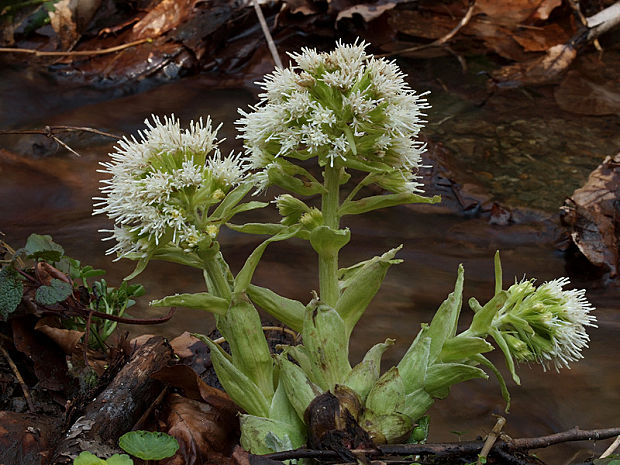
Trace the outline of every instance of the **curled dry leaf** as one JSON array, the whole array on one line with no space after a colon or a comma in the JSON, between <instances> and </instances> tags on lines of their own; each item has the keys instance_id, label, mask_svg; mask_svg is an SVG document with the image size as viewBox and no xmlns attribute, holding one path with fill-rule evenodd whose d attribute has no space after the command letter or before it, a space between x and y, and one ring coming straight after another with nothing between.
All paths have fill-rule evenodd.
<instances>
[{"instance_id":1,"label":"curled dry leaf","mask_svg":"<svg viewBox=\"0 0 620 465\"><path fill-rule=\"evenodd\" d=\"M36 322L34 329L41 332L47 336L61 348L65 354L70 355L76 348L85 333L83 331L71 330L61 328L59 317L45 317Z\"/></svg>"},{"instance_id":2,"label":"curled dry leaf","mask_svg":"<svg viewBox=\"0 0 620 465\"><path fill-rule=\"evenodd\" d=\"M163 0L145 16L133 26L133 32L134 40L145 38L151 38L159 36L178 26L192 14L192 9L198 0Z\"/></svg>"},{"instance_id":3,"label":"curled dry leaf","mask_svg":"<svg viewBox=\"0 0 620 465\"><path fill-rule=\"evenodd\" d=\"M618 277L620 265L619 247L620 243L620 205L618 201L620 197L620 152L613 157L607 157L600 166L591 173L586 184L575 191L562 208L562 222L570 227L572 240L591 263L609 272L609 276L613 278Z\"/></svg>"},{"instance_id":4,"label":"curled dry leaf","mask_svg":"<svg viewBox=\"0 0 620 465\"><path fill-rule=\"evenodd\" d=\"M211 365L208 347L204 342L193 336L187 331L169 342L179 359L180 364L187 365L189 366L199 375L205 372Z\"/></svg>"},{"instance_id":5,"label":"curled dry leaf","mask_svg":"<svg viewBox=\"0 0 620 465\"><path fill-rule=\"evenodd\" d=\"M66 357L63 351L54 343L50 339L34 330L34 323L32 319L28 318L16 318L11 320L11 324L13 332L13 339L15 347L21 352L25 354L33 361L35 374L39 382L39 387L55 391L66 391L72 383L67 373Z\"/></svg>"},{"instance_id":6,"label":"curled dry leaf","mask_svg":"<svg viewBox=\"0 0 620 465\"><path fill-rule=\"evenodd\" d=\"M179 449L176 455L162 463L166 465L222 465L233 464L232 453L234 447L238 442L239 435L237 418L224 414L212 405L183 397L177 394L170 394L165 401L166 406L165 421L167 433L175 437L179 443Z\"/></svg>"}]
</instances>

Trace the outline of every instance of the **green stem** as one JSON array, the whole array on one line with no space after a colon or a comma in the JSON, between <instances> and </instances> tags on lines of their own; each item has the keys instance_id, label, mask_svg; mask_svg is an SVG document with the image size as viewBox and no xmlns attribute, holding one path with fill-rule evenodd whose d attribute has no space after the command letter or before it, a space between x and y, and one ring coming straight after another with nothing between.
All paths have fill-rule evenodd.
<instances>
[{"instance_id":1,"label":"green stem","mask_svg":"<svg viewBox=\"0 0 620 465\"><path fill-rule=\"evenodd\" d=\"M328 305L335 307L339 296L338 285L338 251L330 253L319 254L319 273L320 295L322 301ZM339 230L339 217L338 213L339 203L339 192L340 168L325 166L324 179L324 185L326 192L322 197L322 213L325 225L334 230Z\"/></svg>"},{"instance_id":2,"label":"green stem","mask_svg":"<svg viewBox=\"0 0 620 465\"><path fill-rule=\"evenodd\" d=\"M217 257L204 261L204 269L208 275L214 287L213 292L217 297L221 297L230 301L232 295L230 285L226 278L226 274L218 262Z\"/></svg>"}]
</instances>

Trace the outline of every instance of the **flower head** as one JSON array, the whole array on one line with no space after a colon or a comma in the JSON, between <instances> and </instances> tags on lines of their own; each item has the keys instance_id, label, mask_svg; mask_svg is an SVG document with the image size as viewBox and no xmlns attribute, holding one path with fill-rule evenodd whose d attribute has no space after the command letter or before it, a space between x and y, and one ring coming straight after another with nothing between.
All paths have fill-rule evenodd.
<instances>
[{"instance_id":1,"label":"flower head","mask_svg":"<svg viewBox=\"0 0 620 465\"><path fill-rule=\"evenodd\" d=\"M551 363L558 369L582 358L581 351L588 345L589 339L585 326L595 327L596 317L590 313L594 309L585 297L585 290L564 290L563 287L569 283L569 279L564 277L545 283L537 288L528 280L513 285L507 290L508 298L504 306L497 315L494 324L501 331L514 358L521 361L537 361L547 369Z\"/></svg>"},{"instance_id":2,"label":"flower head","mask_svg":"<svg viewBox=\"0 0 620 465\"><path fill-rule=\"evenodd\" d=\"M328 53L320 53L315 50L305 48L300 52L289 55L297 64L287 69L277 69L260 84L264 91L261 102L249 112L241 112L242 118L237 121L252 167L258 170L268 171L279 156L300 160L317 157L320 165L339 166L390 176L390 181L383 187L394 192L420 192L417 171L420 166L424 145L416 140L420 129L425 122L423 111L429 107L423 95L416 94L404 80L405 76L395 63L368 55L365 50L368 45L363 42L346 45L339 42L334 50ZM269 183L268 175L262 175L263 183Z\"/></svg>"},{"instance_id":3,"label":"flower head","mask_svg":"<svg viewBox=\"0 0 620 465\"><path fill-rule=\"evenodd\" d=\"M245 178L246 168L239 157L232 154L227 157L221 155L216 137L219 128L212 129L211 119L192 121L188 129L181 129L179 120L173 116L161 118L154 116L145 122L147 129L139 133L139 140L125 138L119 141L115 152L110 154L111 160L100 164L105 168L99 171L112 176L102 181L105 185L100 189L105 196L96 198L94 214L105 213L116 223L110 239L116 240L116 245L109 249L107 253L116 253L121 257L129 255L145 256L150 247L165 245L171 243L189 251L205 238L212 237L220 227L209 218L209 209L220 202L229 190Z\"/></svg>"}]
</instances>

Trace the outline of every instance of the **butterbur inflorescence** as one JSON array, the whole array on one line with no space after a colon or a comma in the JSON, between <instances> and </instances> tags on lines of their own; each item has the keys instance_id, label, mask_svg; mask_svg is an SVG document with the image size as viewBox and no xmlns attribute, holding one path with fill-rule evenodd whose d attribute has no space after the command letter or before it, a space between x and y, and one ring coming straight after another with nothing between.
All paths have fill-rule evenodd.
<instances>
[{"instance_id":1,"label":"butterbur inflorescence","mask_svg":"<svg viewBox=\"0 0 620 465\"><path fill-rule=\"evenodd\" d=\"M508 298L505 304L495 317L493 325L501 331L514 358L520 361L537 361L547 369L551 364L556 368L569 367L569 363L577 361L583 357L581 351L588 346L589 338L585 326L596 327L596 317L590 313L594 309L585 297L585 290L562 290L569 283L569 279L564 277L543 284L537 288L529 280L514 284L507 290Z\"/></svg>"},{"instance_id":2,"label":"butterbur inflorescence","mask_svg":"<svg viewBox=\"0 0 620 465\"><path fill-rule=\"evenodd\" d=\"M270 184L274 174L269 172L287 171L288 165L284 157L301 160L317 157L320 165L351 168L375 174L373 181L391 192L422 192L417 173L425 145L415 140L424 122L423 110L430 108L423 95L417 95L404 80L405 76L394 62L370 56L365 51L367 44L363 42L350 45L339 43L330 53L319 53L309 48L290 55L297 65L286 69L277 69L260 84L264 90L261 102L248 113L240 111L243 117L237 122L252 166L258 170L259 187L264 188Z\"/></svg>"},{"instance_id":3,"label":"butterbur inflorescence","mask_svg":"<svg viewBox=\"0 0 620 465\"><path fill-rule=\"evenodd\" d=\"M149 248L170 243L188 252L206 237L215 238L222 220L209 217L209 209L222 201L231 188L241 182L246 174L246 169L239 155L222 156L218 147L217 132L220 127L213 129L210 118L190 123L189 129L181 129L179 120L173 115L162 120L157 115L145 121L148 129L141 131L139 140L125 138L119 141L116 151L110 154L112 160L101 164L105 167L101 172L112 175L111 179L101 181L106 185L100 189L105 196L96 199L94 214L105 213L116 223L114 228L109 239L115 239L116 243L107 253L118 253L119 258L130 255L144 256Z\"/></svg>"}]
</instances>

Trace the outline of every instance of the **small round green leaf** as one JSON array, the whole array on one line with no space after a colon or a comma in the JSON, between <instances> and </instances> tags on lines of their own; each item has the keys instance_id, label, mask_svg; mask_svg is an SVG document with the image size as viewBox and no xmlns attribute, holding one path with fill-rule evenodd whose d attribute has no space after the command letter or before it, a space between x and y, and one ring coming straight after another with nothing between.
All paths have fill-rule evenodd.
<instances>
[{"instance_id":1,"label":"small round green leaf","mask_svg":"<svg viewBox=\"0 0 620 465\"><path fill-rule=\"evenodd\" d=\"M133 431L127 433L120 437L119 442L119 446L128 453L144 460L159 460L173 456L179 448L178 442L174 437L162 432L137 431Z\"/></svg>"},{"instance_id":2,"label":"small round green leaf","mask_svg":"<svg viewBox=\"0 0 620 465\"><path fill-rule=\"evenodd\" d=\"M60 261L64 253L64 249L60 245L53 242L51 236L45 235L31 234L28 238L25 247L28 254L28 257L37 260L43 260L55 262Z\"/></svg>"},{"instance_id":3,"label":"small round green leaf","mask_svg":"<svg viewBox=\"0 0 620 465\"><path fill-rule=\"evenodd\" d=\"M8 266L0 270L0 318L5 320L9 314L15 311L21 301L23 293L23 284L17 272L12 267Z\"/></svg>"},{"instance_id":4,"label":"small round green leaf","mask_svg":"<svg viewBox=\"0 0 620 465\"><path fill-rule=\"evenodd\" d=\"M42 305L52 305L56 303L61 302L68 298L72 294L73 290L71 285L58 279L52 279L52 280L49 286L42 286L37 289L35 296L35 300Z\"/></svg>"},{"instance_id":5,"label":"small round green leaf","mask_svg":"<svg viewBox=\"0 0 620 465\"><path fill-rule=\"evenodd\" d=\"M106 461L97 457L93 454L87 451L83 451L73 460L73 465L105 465Z\"/></svg>"}]
</instances>

